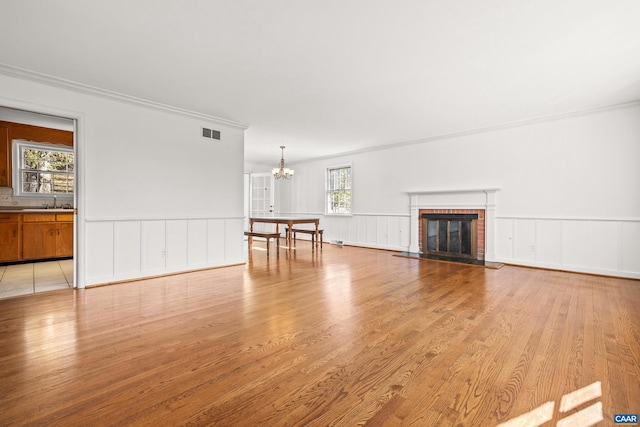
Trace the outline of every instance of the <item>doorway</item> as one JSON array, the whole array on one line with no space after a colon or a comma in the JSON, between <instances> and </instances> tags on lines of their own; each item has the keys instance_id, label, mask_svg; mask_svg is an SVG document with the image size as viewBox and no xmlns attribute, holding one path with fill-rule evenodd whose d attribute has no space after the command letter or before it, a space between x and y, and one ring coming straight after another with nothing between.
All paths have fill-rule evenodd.
<instances>
[{"instance_id":1,"label":"doorway","mask_svg":"<svg viewBox=\"0 0 640 427\"><path fill-rule=\"evenodd\" d=\"M0 244L4 246L17 245L17 249L7 259L0 260L0 297L33 293L51 290L77 287L76 272L76 191L77 127L75 119L0 105L0 119L6 138L1 139L0 172L0 211L5 216L6 228L0 235ZM33 164L25 168L20 162L25 154L17 150L14 141L24 143L51 144L54 161L29 146L28 155ZM65 151L68 160L63 173L59 165L58 151ZM24 183L24 177L30 177L38 185ZM41 161L47 166L34 166ZM65 190L60 180L65 180ZM39 251L47 252L40 256Z\"/></svg>"},{"instance_id":2,"label":"doorway","mask_svg":"<svg viewBox=\"0 0 640 427\"><path fill-rule=\"evenodd\" d=\"M249 185L249 213L250 217L256 217L273 216L275 211L274 196L274 179L272 173L255 173L250 174ZM264 227L269 224L255 224L255 231L266 231L260 227Z\"/></svg>"}]
</instances>

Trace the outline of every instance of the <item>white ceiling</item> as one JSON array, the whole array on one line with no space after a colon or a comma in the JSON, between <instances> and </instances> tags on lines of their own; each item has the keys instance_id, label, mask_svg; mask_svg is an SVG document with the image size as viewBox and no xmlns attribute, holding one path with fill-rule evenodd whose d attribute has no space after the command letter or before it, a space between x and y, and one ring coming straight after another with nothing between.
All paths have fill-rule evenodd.
<instances>
[{"instance_id":1,"label":"white ceiling","mask_svg":"<svg viewBox=\"0 0 640 427\"><path fill-rule=\"evenodd\" d=\"M288 163L376 146L400 143L592 108L640 100L640 1L636 0L238 0L2 0L0 34L0 63L243 123L250 125L246 133L246 160L251 163L277 164L281 145L286 145L285 156Z\"/></svg>"}]
</instances>

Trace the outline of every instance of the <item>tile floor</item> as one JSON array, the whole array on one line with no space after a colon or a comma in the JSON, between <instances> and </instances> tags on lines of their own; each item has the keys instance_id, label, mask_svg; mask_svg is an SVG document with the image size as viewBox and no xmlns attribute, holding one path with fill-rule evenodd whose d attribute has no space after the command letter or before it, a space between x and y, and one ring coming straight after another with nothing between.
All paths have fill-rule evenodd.
<instances>
[{"instance_id":1,"label":"tile floor","mask_svg":"<svg viewBox=\"0 0 640 427\"><path fill-rule=\"evenodd\" d=\"M0 266L0 298L14 296L59 289L67 289L73 287L73 259L65 259L67 260L50 261L34 263Z\"/></svg>"}]
</instances>

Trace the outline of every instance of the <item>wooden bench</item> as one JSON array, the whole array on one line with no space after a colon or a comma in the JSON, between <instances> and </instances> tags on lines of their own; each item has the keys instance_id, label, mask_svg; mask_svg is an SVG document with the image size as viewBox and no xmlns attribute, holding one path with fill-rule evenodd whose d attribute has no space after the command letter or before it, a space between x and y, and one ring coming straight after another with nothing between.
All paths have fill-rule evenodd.
<instances>
[{"instance_id":1,"label":"wooden bench","mask_svg":"<svg viewBox=\"0 0 640 427\"><path fill-rule=\"evenodd\" d=\"M295 245L296 237L296 233L300 233L312 235L311 236L312 247L315 247L316 230L312 229L299 229L293 228L292 227L291 232L293 235L293 241ZM318 233L320 240L320 244L322 250L323 238L323 230L319 228ZM289 233L289 229L287 227L286 232Z\"/></svg>"},{"instance_id":2,"label":"wooden bench","mask_svg":"<svg viewBox=\"0 0 640 427\"><path fill-rule=\"evenodd\" d=\"M269 257L269 240L272 238L276 239L277 251L279 257L279 242L280 234L273 232L257 232L245 231L243 235L248 236L248 245L249 251L251 251L252 245L252 241L253 237L260 237L266 239L266 245L267 257Z\"/></svg>"}]
</instances>

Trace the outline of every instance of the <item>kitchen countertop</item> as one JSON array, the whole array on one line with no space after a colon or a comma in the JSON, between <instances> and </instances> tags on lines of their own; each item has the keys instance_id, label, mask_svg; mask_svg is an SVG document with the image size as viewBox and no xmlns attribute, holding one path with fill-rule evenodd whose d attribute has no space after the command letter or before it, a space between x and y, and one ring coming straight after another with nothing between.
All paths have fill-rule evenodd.
<instances>
[{"instance_id":1,"label":"kitchen countertop","mask_svg":"<svg viewBox=\"0 0 640 427\"><path fill-rule=\"evenodd\" d=\"M14 207L0 207L0 213L59 213L63 212L73 213L75 209L71 208L40 208L22 207L18 208Z\"/></svg>"}]
</instances>

